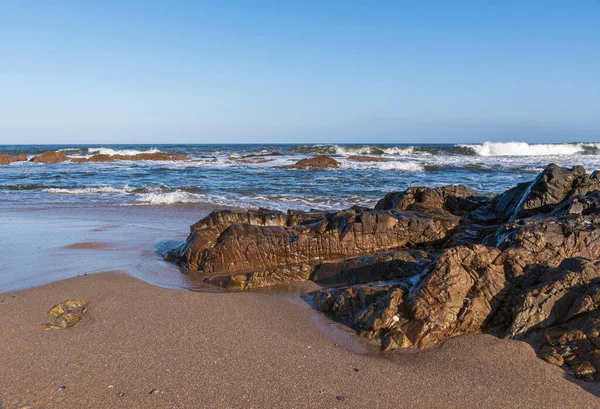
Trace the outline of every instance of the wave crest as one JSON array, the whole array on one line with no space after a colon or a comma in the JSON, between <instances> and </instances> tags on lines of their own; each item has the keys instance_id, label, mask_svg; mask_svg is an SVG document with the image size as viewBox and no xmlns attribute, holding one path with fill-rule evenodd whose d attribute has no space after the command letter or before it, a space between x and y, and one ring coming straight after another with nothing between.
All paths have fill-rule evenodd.
<instances>
[{"instance_id":1,"label":"wave crest","mask_svg":"<svg viewBox=\"0 0 600 409\"><path fill-rule=\"evenodd\" d=\"M480 145L471 145L463 144L458 146L462 148L467 149L479 156L557 156L581 154L600 154L600 143L578 143L556 144L530 144L526 142L486 142Z\"/></svg>"}]
</instances>

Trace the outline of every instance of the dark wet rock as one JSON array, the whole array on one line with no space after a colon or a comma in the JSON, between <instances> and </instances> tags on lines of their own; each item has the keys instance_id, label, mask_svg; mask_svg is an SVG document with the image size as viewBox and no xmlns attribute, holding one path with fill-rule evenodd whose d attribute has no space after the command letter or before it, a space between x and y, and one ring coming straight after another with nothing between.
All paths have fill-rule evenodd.
<instances>
[{"instance_id":1,"label":"dark wet rock","mask_svg":"<svg viewBox=\"0 0 600 409\"><path fill-rule=\"evenodd\" d=\"M564 202L553 210L551 214L554 216L583 216L596 215L600 216L600 189L584 195L578 195Z\"/></svg>"},{"instance_id":2,"label":"dark wet rock","mask_svg":"<svg viewBox=\"0 0 600 409\"><path fill-rule=\"evenodd\" d=\"M62 303L57 304L48 311L48 314L55 318L52 324L44 324L43 328L46 330L59 329L64 329L72 327L79 323L83 319L83 315L87 312L88 304L85 300L68 300Z\"/></svg>"},{"instance_id":3,"label":"dark wet rock","mask_svg":"<svg viewBox=\"0 0 600 409\"><path fill-rule=\"evenodd\" d=\"M204 278L204 283L211 284L230 290L246 290L254 288L267 287L283 284L305 281L309 279L314 267L315 263L303 263L284 266L279 266L262 270L243 273L223 275L215 275Z\"/></svg>"},{"instance_id":4,"label":"dark wet rock","mask_svg":"<svg viewBox=\"0 0 600 409\"><path fill-rule=\"evenodd\" d=\"M349 210L315 216L310 214L254 213L242 214L229 212L211 215L199 223L183 246L167 254L167 259L173 260L190 270L197 270L206 273L228 273L245 272L294 264L319 261L336 260L395 249L408 245L429 244L442 240L459 222L458 218L445 212L429 212L368 210L356 207ZM247 219L250 223L231 221ZM294 223L300 219L300 224Z\"/></svg>"},{"instance_id":5,"label":"dark wet rock","mask_svg":"<svg viewBox=\"0 0 600 409\"><path fill-rule=\"evenodd\" d=\"M255 164L266 163L274 161L275 160L271 158L267 158L259 156L255 156L251 157L247 157L233 158L228 159L239 163L248 164Z\"/></svg>"},{"instance_id":6,"label":"dark wet rock","mask_svg":"<svg viewBox=\"0 0 600 409\"><path fill-rule=\"evenodd\" d=\"M554 267L558 266L564 259L574 257L584 257L590 260L596 260L600 258L600 218L595 216L588 216L580 219L547 217L542 219L536 217L509 224L503 225L490 239L486 240L488 245L492 245L506 252L506 257L511 260L511 275L515 276L522 275L526 267L533 263L540 265Z\"/></svg>"},{"instance_id":7,"label":"dark wet rock","mask_svg":"<svg viewBox=\"0 0 600 409\"><path fill-rule=\"evenodd\" d=\"M359 155L352 155L347 158L347 159L351 161L360 162L388 162L391 160L389 159L390 158Z\"/></svg>"},{"instance_id":8,"label":"dark wet rock","mask_svg":"<svg viewBox=\"0 0 600 409\"><path fill-rule=\"evenodd\" d=\"M327 169L338 168L342 165L340 162L328 156L324 155L322 155L311 158L302 159L292 165L281 166L278 168L289 169Z\"/></svg>"},{"instance_id":9,"label":"dark wet rock","mask_svg":"<svg viewBox=\"0 0 600 409\"><path fill-rule=\"evenodd\" d=\"M365 283L375 281L388 280L392 280L411 277L419 274L434 258L427 252L417 250L415 251L397 251L386 253L382 253L354 258L342 261L321 263L315 269L310 278L314 282L327 285L347 285Z\"/></svg>"},{"instance_id":10,"label":"dark wet rock","mask_svg":"<svg viewBox=\"0 0 600 409\"><path fill-rule=\"evenodd\" d=\"M477 219L483 221L512 221L543 213L550 213L554 208L565 200L576 195L584 194L600 189L600 181L597 174L587 175L583 167L578 166L568 169L551 164L532 182L522 183L495 198L489 203L476 210L472 215Z\"/></svg>"},{"instance_id":11,"label":"dark wet rock","mask_svg":"<svg viewBox=\"0 0 600 409\"><path fill-rule=\"evenodd\" d=\"M0 165L5 165L20 161L27 161L27 155L23 154L21 154L17 156L13 156L6 154L0 154Z\"/></svg>"},{"instance_id":12,"label":"dark wet rock","mask_svg":"<svg viewBox=\"0 0 600 409\"><path fill-rule=\"evenodd\" d=\"M63 162L68 161L70 158L65 154L61 152L55 151L47 151L31 159L32 162L37 163L51 164Z\"/></svg>"},{"instance_id":13,"label":"dark wet rock","mask_svg":"<svg viewBox=\"0 0 600 409\"><path fill-rule=\"evenodd\" d=\"M457 215L467 215L476 209L482 204L488 201L487 197L476 196L470 187L449 185L433 189L425 187L412 187L402 192L396 192L388 194L376 204L375 209L387 210L394 209L402 210L441 209L445 210Z\"/></svg>"}]
</instances>

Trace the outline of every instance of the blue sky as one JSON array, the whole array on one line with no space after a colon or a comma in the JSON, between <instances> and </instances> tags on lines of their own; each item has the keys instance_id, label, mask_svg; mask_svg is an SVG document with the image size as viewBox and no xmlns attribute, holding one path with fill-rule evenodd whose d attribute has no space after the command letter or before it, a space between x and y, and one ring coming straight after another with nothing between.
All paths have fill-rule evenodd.
<instances>
[{"instance_id":1,"label":"blue sky","mask_svg":"<svg viewBox=\"0 0 600 409\"><path fill-rule=\"evenodd\" d=\"M0 143L151 143L374 142L397 143L523 140L531 142L600 141L600 0L529 1L314 1L292 2L275 1L195 2L171 1L0 1Z\"/></svg>"}]
</instances>

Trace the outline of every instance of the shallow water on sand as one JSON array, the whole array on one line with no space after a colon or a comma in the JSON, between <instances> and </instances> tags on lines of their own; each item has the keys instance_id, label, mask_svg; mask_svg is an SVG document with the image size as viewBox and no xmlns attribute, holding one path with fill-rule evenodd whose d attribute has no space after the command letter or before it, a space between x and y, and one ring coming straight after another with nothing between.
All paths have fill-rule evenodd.
<instances>
[{"instance_id":1,"label":"shallow water on sand","mask_svg":"<svg viewBox=\"0 0 600 409\"><path fill-rule=\"evenodd\" d=\"M156 208L151 206L130 208L116 207L102 207L90 208L53 206L43 209L4 209L0 214L0 261L0 292L16 290L40 285L74 276L108 271L121 270L158 286L183 289L189 288L192 284L188 276L181 273L178 267L162 260L159 253L163 246L185 240L190 225L209 213L208 209L179 207L175 208Z\"/></svg>"}]
</instances>

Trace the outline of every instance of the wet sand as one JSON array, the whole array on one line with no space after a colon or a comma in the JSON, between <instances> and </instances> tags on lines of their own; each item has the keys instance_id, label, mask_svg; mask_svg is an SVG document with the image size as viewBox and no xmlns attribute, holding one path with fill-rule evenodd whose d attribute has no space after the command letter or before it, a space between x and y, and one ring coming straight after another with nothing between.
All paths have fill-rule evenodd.
<instances>
[{"instance_id":1,"label":"wet sand","mask_svg":"<svg viewBox=\"0 0 600 409\"><path fill-rule=\"evenodd\" d=\"M600 387L568 379L562 370L538 359L528 344L501 340L485 335L463 336L427 352L406 351L385 354L346 328L317 313L297 294L305 285L242 293L184 291L198 284L158 256L161 249L185 238L189 226L207 213L207 209L185 207L177 208L138 207L102 208L85 209L4 209L0 214L0 317L0 409L17 408L29 403L35 408L92 407L96 408L285 407L391 408L400 407L520 407L529 408L600 407ZM43 331L40 325L51 321L46 312L55 304L71 298L86 298L91 306L82 323L68 330Z\"/></svg>"},{"instance_id":2,"label":"wet sand","mask_svg":"<svg viewBox=\"0 0 600 409\"><path fill-rule=\"evenodd\" d=\"M203 407L351 407L355 408L376 407L470 407L591 408L600 406L600 399L565 377L563 371L538 359L527 344L501 340L485 335L464 336L450 341L441 347L424 353L359 354L337 344L314 323L315 313L306 305L268 293L237 293L211 294L160 288L120 273L104 273L73 278L32 289L0 294L0 396L1 408L16 408L28 403L40 408L86 407L102 408ZM45 311L64 299L82 297L90 302L90 310L80 324L68 330L43 331L39 325L50 320Z\"/></svg>"}]
</instances>

